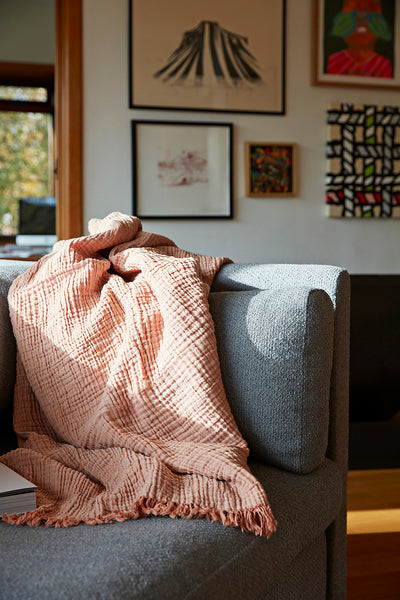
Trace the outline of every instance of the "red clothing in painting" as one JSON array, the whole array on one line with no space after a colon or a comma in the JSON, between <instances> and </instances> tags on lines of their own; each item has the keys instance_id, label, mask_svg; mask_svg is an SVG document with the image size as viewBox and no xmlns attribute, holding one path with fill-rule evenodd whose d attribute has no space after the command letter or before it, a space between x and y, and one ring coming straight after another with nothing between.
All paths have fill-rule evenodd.
<instances>
[{"instance_id":1,"label":"red clothing in painting","mask_svg":"<svg viewBox=\"0 0 400 600\"><path fill-rule=\"evenodd\" d=\"M329 74L373 77L388 78L393 78L392 69L390 60L376 53L364 62L360 63L354 60L348 52L348 50L343 50L333 54L329 58L327 68L327 73Z\"/></svg>"}]
</instances>

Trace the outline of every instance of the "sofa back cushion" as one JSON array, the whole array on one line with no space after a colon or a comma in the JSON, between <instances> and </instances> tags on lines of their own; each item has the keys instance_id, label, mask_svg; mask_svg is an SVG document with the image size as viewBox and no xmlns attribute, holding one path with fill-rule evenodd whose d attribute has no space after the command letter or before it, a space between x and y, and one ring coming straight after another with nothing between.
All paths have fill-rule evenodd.
<instances>
[{"instance_id":1,"label":"sofa back cushion","mask_svg":"<svg viewBox=\"0 0 400 600\"><path fill-rule=\"evenodd\" d=\"M280 290L219 292L209 294L210 309L214 320L222 375L227 397L241 433L248 443L251 455L268 463L296 473L309 473L324 460L327 444L329 420L329 393L333 346L333 305L326 292L306 287L286 288Z\"/></svg>"}]
</instances>

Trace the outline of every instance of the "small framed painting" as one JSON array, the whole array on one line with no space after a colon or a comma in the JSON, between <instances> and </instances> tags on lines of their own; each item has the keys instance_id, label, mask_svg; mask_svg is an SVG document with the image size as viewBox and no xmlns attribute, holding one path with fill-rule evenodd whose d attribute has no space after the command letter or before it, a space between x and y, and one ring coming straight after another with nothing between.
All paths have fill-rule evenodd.
<instances>
[{"instance_id":1,"label":"small framed painting","mask_svg":"<svg viewBox=\"0 0 400 600\"><path fill-rule=\"evenodd\" d=\"M133 214L144 219L159 219L163 218L184 219L207 218L232 218L232 147L233 125L229 123L220 123L153 121L133 120L132 126Z\"/></svg>"},{"instance_id":2,"label":"small framed painting","mask_svg":"<svg viewBox=\"0 0 400 600\"><path fill-rule=\"evenodd\" d=\"M245 144L246 164L246 195L250 197L288 197L297 195L296 161L297 147L295 143L267 142L249 142Z\"/></svg>"},{"instance_id":3,"label":"small framed painting","mask_svg":"<svg viewBox=\"0 0 400 600\"><path fill-rule=\"evenodd\" d=\"M252 113L283 115L285 111L285 10L286 0L253 0L250 8L246 0L168 0L155 3L147 0L129 0L129 59L130 68L129 103L131 108L163 109L197 111Z\"/></svg>"},{"instance_id":4,"label":"small framed painting","mask_svg":"<svg viewBox=\"0 0 400 600\"><path fill-rule=\"evenodd\" d=\"M400 21L400 6L398 0L314 0L313 31L313 71L312 84L317 85L335 85L357 87L400 89Z\"/></svg>"}]
</instances>

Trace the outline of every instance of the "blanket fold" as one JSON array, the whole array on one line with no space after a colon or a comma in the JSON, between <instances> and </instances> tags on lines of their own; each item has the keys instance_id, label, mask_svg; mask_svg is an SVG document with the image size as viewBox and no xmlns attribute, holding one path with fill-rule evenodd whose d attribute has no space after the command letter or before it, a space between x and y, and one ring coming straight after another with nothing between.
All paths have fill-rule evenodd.
<instances>
[{"instance_id":1,"label":"blanket fold","mask_svg":"<svg viewBox=\"0 0 400 600\"><path fill-rule=\"evenodd\" d=\"M68 526L83 522L93 524L157 515L215 520L268 538L276 526L264 489L247 468L248 448L235 423L222 384L213 323L207 298L214 275L227 259L198 255L179 249L170 239L143 231L139 218L113 213L108 218L89 221L89 236L58 242L52 251L14 281L9 292L10 315L17 344L17 376L14 398L14 425L20 448L2 456L0 460L38 486L38 509L21 515L3 515L3 520L16 524Z\"/></svg>"}]
</instances>

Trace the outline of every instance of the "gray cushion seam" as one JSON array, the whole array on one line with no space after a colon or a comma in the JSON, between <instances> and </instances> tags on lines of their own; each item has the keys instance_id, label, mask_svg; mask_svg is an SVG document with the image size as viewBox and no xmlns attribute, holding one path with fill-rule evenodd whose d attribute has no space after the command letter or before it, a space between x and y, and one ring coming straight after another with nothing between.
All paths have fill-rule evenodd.
<instances>
[{"instance_id":1,"label":"gray cushion seam","mask_svg":"<svg viewBox=\"0 0 400 600\"><path fill-rule=\"evenodd\" d=\"M192 594L193 594L218 573L227 567L241 555L246 552L250 548L259 540L255 539L244 547L241 551L237 553L233 556L226 562L212 572L207 578L203 579L201 583L200 583L192 590L185 596L183 600L189 600Z\"/></svg>"}]
</instances>

